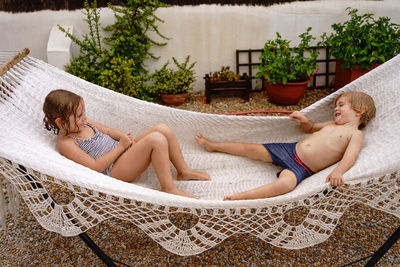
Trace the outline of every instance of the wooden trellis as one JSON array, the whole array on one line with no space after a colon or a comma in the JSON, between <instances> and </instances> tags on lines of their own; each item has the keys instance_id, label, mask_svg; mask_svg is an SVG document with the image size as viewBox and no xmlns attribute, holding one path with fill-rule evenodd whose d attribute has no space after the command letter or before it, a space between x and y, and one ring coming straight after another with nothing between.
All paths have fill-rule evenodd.
<instances>
[{"instance_id":1,"label":"wooden trellis","mask_svg":"<svg viewBox=\"0 0 400 267\"><path fill-rule=\"evenodd\" d=\"M313 81L309 84L308 89L320 88L334 88L335 62L335 58L328 58L329 51L329 47L321 47L323 48L312 47L312 49L320 49L320 54L317 59L317 63L319 67L318 72L314 76ZM247 73L253 81L253 91L260 91L265 89L262 81L260 86L255 83L255 74L259 71L253 67L260 65L261 61L259 58L264 49L249 49L247 50L236 50L236 73L239 74L243 73Z\"/></svg>"}]
</instances>

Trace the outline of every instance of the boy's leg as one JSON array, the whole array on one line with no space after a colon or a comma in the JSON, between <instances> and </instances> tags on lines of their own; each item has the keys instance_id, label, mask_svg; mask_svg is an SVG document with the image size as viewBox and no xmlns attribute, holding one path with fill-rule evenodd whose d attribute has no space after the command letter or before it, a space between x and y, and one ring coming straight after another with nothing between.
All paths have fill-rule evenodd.
<instances>
[{"instance_id":1,"label":"boy's leg","mask_svg":"<svg viewBox=\"0 0 400 267\"><path fill-rule=\"evenodd\" d=\"M256 160L260 160L265 162L272 163L271 157L267 149L261 144L246 143L232 142L214 142L209 140L203 136L199 133L194 137L199 144L204 146L207 151L214 152L221 152L230 154L234 155L247 157Z\"/></svg>"},{"instance_id":2,"label":"boy's leg","mask_svg":"<svg viewBox=\"0 0 400 267\"><path fill-rule=\"evenodd\" d=\"M292 171L285 169L280 173L278 180L272 183L263 185L261 186L247 191L241 192L225 197L224 200L235 200L254 199L267 198L276 196L281 195L287 193L291 191L295 188L297 184L297 180L295 175Z\"/></svg>"}]
</instances>

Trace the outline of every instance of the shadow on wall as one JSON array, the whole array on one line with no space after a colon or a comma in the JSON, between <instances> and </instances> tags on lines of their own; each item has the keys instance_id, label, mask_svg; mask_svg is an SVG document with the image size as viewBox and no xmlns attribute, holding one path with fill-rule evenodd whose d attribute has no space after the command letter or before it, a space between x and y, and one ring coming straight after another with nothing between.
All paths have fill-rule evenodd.
<instances>
[{"instance_id":1,"label":"shadow on wall","mask_svg":"<svg viewBox=\"0 0 400 267\"><path fill-rule=\"evenodd\" d=\"M66 0L62 1L52 0L32 0L28 1L24 0L0 0L0 10L11 12L30 12L44 10L73 10L80 9L84 7L84 0ZM215 4L228 5L253 5L268 6L279 3L284 3L293 2L298 0L162 0L161 2L171 5L176 5L180 6L187 5ZM97 7L107 7L109 2L113 5L120 5L127 1L125 0L97 0ZM300 0L301 1L308 1L306 0Z\"/></svg>"}]
</instances>

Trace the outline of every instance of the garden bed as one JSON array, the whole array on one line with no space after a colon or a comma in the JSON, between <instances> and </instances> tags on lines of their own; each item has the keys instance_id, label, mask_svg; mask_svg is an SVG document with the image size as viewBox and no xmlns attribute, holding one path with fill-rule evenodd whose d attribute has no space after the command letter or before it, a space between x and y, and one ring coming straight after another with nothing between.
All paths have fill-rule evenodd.
<instances>
[{"instance_id":1,"label":"garden bed","mask_svg":"<svg viewBox=\"0 0 400 267\"><path fill-rule=\"evenodd\" d=\"M250 93L250 101L245 100L239 96L213 96L212 104L207 104L203 103L204 96L204 92L196 92L190 93L188 98L182 105L174 106L175 108L205 113L231 113L247 111L260 110L300 110L323 98L334 91L331 89L310 89L312 90L307 90L304 96L297 105L283 106L276 105L268 102L268 98L266 94L262 92ZM253 115L259 116L262 115L283 115L281 114L268 114L258 113Z\"/></svg>"}]
</instances>

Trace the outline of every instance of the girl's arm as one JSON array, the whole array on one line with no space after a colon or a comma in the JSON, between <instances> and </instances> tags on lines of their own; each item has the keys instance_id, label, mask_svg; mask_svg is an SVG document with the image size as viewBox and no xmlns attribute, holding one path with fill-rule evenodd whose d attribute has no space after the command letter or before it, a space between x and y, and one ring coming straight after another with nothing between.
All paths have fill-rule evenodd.
<instances>
[{"instance_id":1,"label":"girl's arm","mask_svg":"<svg viewBox=\"0 0 400 267\"><path fill-rule=\"evenodd\" d=\"M330 173L326 179L326 182L330 182L332 186L338 186L344 183L343 177L344 173L350 169L354 164L361 150L362 145L364 137L363 133L359 130L352 134L351 138L344 154L342 158L339 162L336 168Z\"/></svg>"},{"instance_id":2,"label":"girl's arm","mask_svg":"<svg viewBox=\"0 0 400 267\"><path fill-rule=\"evenodd\" d=\"M87 119L87 122L93 125L99 130L105 134L109 135L112 138L117 141L120 141L121 137L122 137L126 134L121 131L117 129L109 127L93 121L89 119Z\"/></svg>"},{"instance_id":3,"label":"girl's arm","mask_svg":"<svg viewBox=\"0 0 400 267\"><path fill-rule=\"evenodd\" d=\"M67 137L58 137L58 147L60 154L64 156L73 161L96 171L101 172L105 171L132 143L130 136L126 134L126 135L121 137L119 142L113 149L96 160L94 159L80 148L78 143L74 139Z\"/></svg>"},{"instance_id":4,"label":"girl's arm","mask_svg":"<svg viewBox=\"0 0 400 267\"><path fill-rule=\"evenodd\" d=\"M290 119L299 123L300 123L300 127L303 132L308 133L312 133L318 131L324 127L330 124L333 124L334 122L335 121L331 121L321 122L315 123L310 120L304 116L301 112L297 111L295 111L290 115Z\"/></svg>"}]
</instances>

